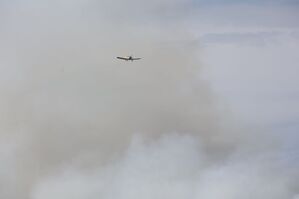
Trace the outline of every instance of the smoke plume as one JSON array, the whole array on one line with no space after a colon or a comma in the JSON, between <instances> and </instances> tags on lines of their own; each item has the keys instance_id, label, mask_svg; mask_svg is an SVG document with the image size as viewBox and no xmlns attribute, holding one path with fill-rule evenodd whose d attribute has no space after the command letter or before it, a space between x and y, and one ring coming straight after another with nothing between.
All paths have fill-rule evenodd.
<instances>
[{"instance_id":1,"label":"smoke plume","mask_svg":"<svg viewBox=\"0 0 299 199\"><path fill-rule=\"evenodd\" d=\"M270 138L263 134L257 139L258 133L238 129L218 111L217 98L212 94L208 84L200 78L201 65L197 57L197 46L191 44L192 36L185 29L185 17L192 2L163 0L142 2L133 0L118 2L104 1L40 1L30 0L24 1L2 2L2 13L0 38L1 42L0 106L1 110L0 173L0 198L11 199L71 199L100 198L105 199L128 198L178 198L214 199L218 198L293 199L298 198L298 175L295 168L285 164L280 157L280 142L274 138ZM135 62L125 62L114 58L118 56L132 55L143 58Z\"/></svg>"}]
</instances>

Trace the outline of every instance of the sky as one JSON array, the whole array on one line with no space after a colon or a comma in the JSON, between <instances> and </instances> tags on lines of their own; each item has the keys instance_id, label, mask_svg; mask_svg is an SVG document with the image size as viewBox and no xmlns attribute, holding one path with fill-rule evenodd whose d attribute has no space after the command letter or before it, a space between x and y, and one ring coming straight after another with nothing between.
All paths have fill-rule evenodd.
<instances>
[{"instance_id":1,"label":"sky","mask_svg":"<svg viewBox=\"0 0 299 199\"><path fill-rule=\"evenodd\" d=\"M270 128L274 131L278 129L284 133L293 133L298 131L298 122L299 115L297 79L298 69L298 57L296 52L298 51L298 7L295 1L252 1L248 2L244 1L235 1L227 6L220 2L221 5L209 5L206 9L212 12L205 17L206 21L195 28L202 43L204 53L203 60L208 65L205 69L209 75L208 79L211 80L218 94L222 95L230 105L233 110L236 111L237 117L242 116L243 121L251 125ZM212 11L220 12L218 14Z\"/></svg>"},{"instance_id":2,"label":"sky","mask_svg":"<svg viewBox=\"0 0 299 199\"><path fill-rule=\"evenodd\" d=\"M213 3L203 1L199 1L199 7L203 6L203 12L206 14L198 14L203 18L204 22L194 28L200 36L203 54L202 59L205 64L206 78L211 82L216 93L224 99L225 103L233 113L234 117L246 126L259 128L263 131L269 131L280 135L282 139L286 139L286 145L293 150L296 148L294 141L298 139L298 132L299 106L298 101L299 93L297 76L299 69L297 52L299 47L298 32L298 1L212 1ZM293 158L298 160L298 154Z\"/></svg>"},{"instance_id":3,"label":"sky","mask_svg":"<svg viewBox=\"0 0 299 199\"><path fill-rule=\"evenodd\" d=\"M297 142L299 138L299 92L297 75L299 71L299 19L299 4L295 1L278 1L164 0L143 1L133 0L114 1L104 0L41 0L15 1L0 0L0 191L0 198L13 199L98 199L163 199L167 198L178 199L240 199L299 199L299 148ZM125 62L114 57L131 55L143 58L135 62Z\"/></svg>"},{"instance_id":4,"label":"sky","mask_svg":"<svg viewBox=\"0 0 299 199\"><path fill-rule=\"evenodd\" d=\"M218 5L238 4L251 4L255 5L266 4L271 4L288 5L292 5L298 3L296 0L259 0L230 0L226 1L222 0L209 0L211 1L205 0L196 0L193 2L203 5L207 5L211 4Z\"/></svg>"}]
</instances>

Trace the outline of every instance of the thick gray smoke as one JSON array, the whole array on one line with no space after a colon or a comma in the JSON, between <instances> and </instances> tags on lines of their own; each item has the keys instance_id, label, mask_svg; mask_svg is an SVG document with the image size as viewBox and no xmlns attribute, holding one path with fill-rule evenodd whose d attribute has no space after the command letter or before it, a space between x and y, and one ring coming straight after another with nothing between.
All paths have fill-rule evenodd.
<instances>
[{"instance_id":1,"label":"thick gray smoke","mask_svg":"<svg viewBox=\"0 0 299 199\"><path fill-rule=\"evenodd\" d=\"M188 2L163 0L143 2L130 0L120 2L100 1L31 1L2 2L1 13L1 43L0 106L1 110L0 173L0 199L72 199L99 198L104 199L175 198L217 199L215 198L297 199L296 192L298 185L296 169L286 165L277 155L280 144L276 139L262 136L256 137L257 133L235 130L217 110L217 103L206 82L200 79L201 66L196 55L196 46L190 44L192 38L184 29L184 17ZM131 54L144 58L137 62L125 62L115 59L115 56Z\"/></svg>"}]
</instances>

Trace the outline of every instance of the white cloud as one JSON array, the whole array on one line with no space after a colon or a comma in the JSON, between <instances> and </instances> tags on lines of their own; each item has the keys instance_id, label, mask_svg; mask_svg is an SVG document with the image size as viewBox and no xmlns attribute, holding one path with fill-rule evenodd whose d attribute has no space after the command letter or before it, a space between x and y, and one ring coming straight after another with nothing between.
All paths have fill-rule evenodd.
<instances>
[{"instance_id":1,"label":"white cloud","mask_svg":"<svg viewBox=\"0 0 299 199\"><path fill-rule=\"evenodd\" d=\"M93 198L100 197L104 199L120 198L125 199L134 198L155 198L159 199L166 198L182 199L187 197L193 199L215 199L220 197L225 199L250 198L262 199L267 198L279 199L292 198L294 195L288 186L290 179L278 172L282 168L276 168L277 164L276 159L271 159L267 155L261 158L265 153L252 156L248 154L239 154L234 157L222 162L209 162L209 158L202 149L199 142L192 137L175 134L170 134L152 142L144 142L141 138L134 141L121 159L115 162L112 162L104 168L96 168L95 170L87 172L79 169L64 168L63 172L43 179L38 183L34 190L33 195L34 199L62 198L66 199L71 198L75 198L79 199L88 197Z\"/></svg>"}]
</instances>

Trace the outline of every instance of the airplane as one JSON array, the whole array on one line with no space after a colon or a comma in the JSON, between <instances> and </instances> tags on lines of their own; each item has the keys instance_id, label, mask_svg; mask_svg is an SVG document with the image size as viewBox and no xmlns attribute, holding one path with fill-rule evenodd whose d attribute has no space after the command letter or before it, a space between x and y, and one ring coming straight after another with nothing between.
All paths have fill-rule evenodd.
<instances>
[{"instance_id":1,"label":"airplane","mask_svg":"<svg viewBox=\"0 0 299 199\"><path fill-rule=\"evenodd\" d=\"M142 58L135 58L132 56L128 56L124 57L115 57L118 59L123 59L121 60L130 61L139 60Z\"/></svg>"}]
</instances>

